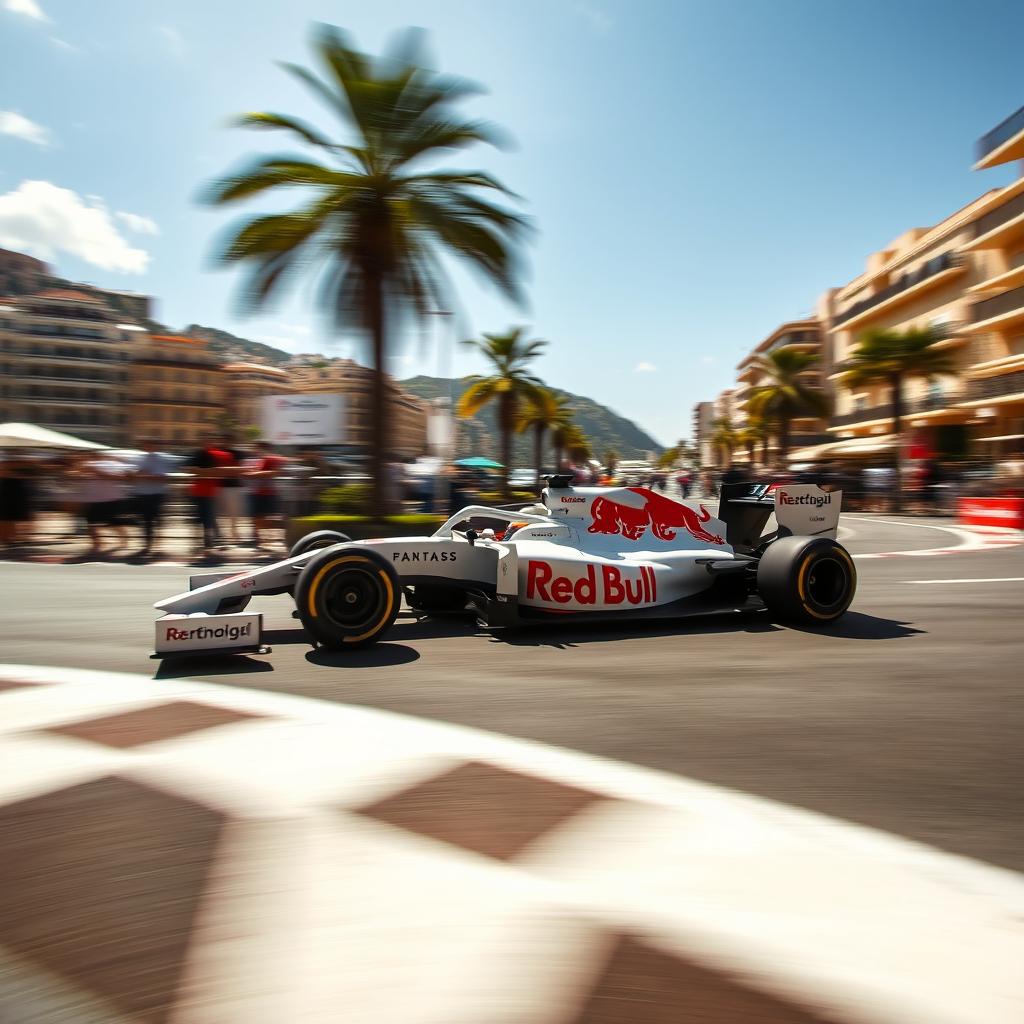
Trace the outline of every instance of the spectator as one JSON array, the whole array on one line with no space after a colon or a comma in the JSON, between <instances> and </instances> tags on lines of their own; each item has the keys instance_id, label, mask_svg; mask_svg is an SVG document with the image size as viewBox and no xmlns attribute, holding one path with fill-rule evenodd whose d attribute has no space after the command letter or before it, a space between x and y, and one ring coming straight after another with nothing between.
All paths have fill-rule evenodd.
<instances>
[{"instance_id":1,"label":"spectator","mask_svg":"<svg viewBox=\"0 0 1024 1024\"><path fill-rule=\"evenodd\" d=\"M31 502L32 494L29 467L25 460L0 456L0 544L5 548L16 548L25 542L31 519Z\"/></svg>"},{"instance_id":2,"label":"spectator","mask_svg":"<svg viewBox=\"0 0 1024 1024\"><path fill-rule=\"evenodd\" d=\"M236 446L236 439L231 435L225 435L217 447L229 456L226 470L220 478L215 500L218 528L222 541L237 545L247 542L242 537L242 521L246 513L246 496L240 476L245 455Z\"/></svg>"},{"instance_id":3,"label":"spectator","mask_svg":"<svg viewBox=\"0 0 1024 1024\"><path fill-rule=\"evenodd\" d=\"M81 504L91 546L86 555L95 557L114 552L117 548L104 549L102 528L113 529L122 549L128 546L128 537L126 525L128 518L127 491L129 468L123 461L98 453L87 455L73 472L79 481L78 497Z\"/></svg>"},{"instance_id":4,"label":"spectator","mask_svg":"<svg viewBox=\"0 0 1024 1024\"><path fill-rule=\"evenodd\" d=\"M169 475L173 468L173 462L169 456L156 450L155 440L146 437L140 443L145 453L138 463L133 476L133 487L135 511L141 521L143 533L143 546L138 557L148 557L152 551L155 533L159 525L167 492Z\"/></svg>"},{"instance_id":5,"label":"spectator","mask_svg":"<svg viewBox=\"0 0 1024 1024\"><path fill-rule=\"evenodd\" d=\"M185 463L193 471L194 475L189 491L195 506L196 517L202 528L202 557L210 557L219 542L216 514L216 499L222 474L232 461L232 456L212 438L203 447L194 452Z\"/></svg>"},{"instance_id":6,"label":"spectator","mask_svg":"<svg viewBox=\"0 0 1024 1024\"><path fill-rule=\"evenodd\" d=\"M247 475L253 482L250 499L256 547L260 549L271 546L270 538L265 536L272 527L271 520L279 516L279 492L276 478L284 467L285 461L283 457L274 453L271 444L262 441L255 444L256 454Z\"/></svg>"}]
</instances>

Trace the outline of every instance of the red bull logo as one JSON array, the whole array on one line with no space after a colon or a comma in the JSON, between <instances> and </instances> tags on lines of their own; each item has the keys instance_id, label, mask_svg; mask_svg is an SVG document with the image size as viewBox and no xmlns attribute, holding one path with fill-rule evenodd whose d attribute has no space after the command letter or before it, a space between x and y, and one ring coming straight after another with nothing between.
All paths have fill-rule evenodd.
<instances>
[{"instance_id":1,"label":"red bull logo","mask_svg":"<svg viewBox=\"0 0 1024 1024\"><path fill-rule=\"evenodd\" d=\"M708 544L723 545L723 538L704 529L703 524L709 521L712 516L702 504L699 513L685 505L674 501L645 488L627 488L646 500L643 506L635 507L618 502L604 496L597 497L591 506L592 520L587 532L603 534L620 534L628 539L639 540L649 526L655 537L665 542L676 539L678 529L683 529L696 539Z\"/></svg>"},{"instance_id":2,"label":"red bull logo","mask_svg":"<svg viewBox=\"0 0 1024 1024\"><path fill-rule=\"evenodd\" d=\"M540 600L548 603L567 604L574 601L580 605L616 605L624 603L634 605L655 603L657 599L657 584L654 570L649 566L640 566L625 571L614 565L600 565L600 579L595 564L587 565L585 575L574 580L566 576L556 576L553 567L547 562L529 560L527 568L526 599Z\"/></svg>"}]
</instances>

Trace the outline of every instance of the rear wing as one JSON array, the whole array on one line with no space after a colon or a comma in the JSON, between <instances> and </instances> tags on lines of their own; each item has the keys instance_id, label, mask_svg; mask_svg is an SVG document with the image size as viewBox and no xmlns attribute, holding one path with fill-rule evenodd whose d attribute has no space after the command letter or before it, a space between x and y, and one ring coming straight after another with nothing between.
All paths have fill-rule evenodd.
<instances>
[{"instance_id":1,"label":"rear wing","mask_svg":"<svg viewBox=\"0 0 1024 1024\"><path fill-rule=\"evenodd\" d=\"M836 538L842 501L842 490L824 490L814 484L780 485L774 489L775 512L780 535L817 536Z\"/></svg>"},{"instance_id":2,"label":"rear wing","mask_svg":"<svg viewBox=\"0 0 1024 1024\"><path fill-rule=\"evenodd\" d=\"M718 518L726 524L726 540L738 553L752 553L765 541L776 535L764 536L764 528L774 513L778 526L777 536L798 535L817 535L835 538L841 506L842 491L824 491L817 484L777 484L736 483L721 485Z\"/></svg>"}]
</instances>

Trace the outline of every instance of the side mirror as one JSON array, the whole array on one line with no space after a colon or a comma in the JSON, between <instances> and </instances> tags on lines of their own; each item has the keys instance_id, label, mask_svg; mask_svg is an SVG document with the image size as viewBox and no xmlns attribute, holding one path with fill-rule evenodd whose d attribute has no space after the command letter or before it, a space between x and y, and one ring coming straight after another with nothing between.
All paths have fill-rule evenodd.
<instances>
[{"instance_id":1,"label":"side mirror","mask_svg":"<svg viewBox=\"0 0 1024 1024\"><path fill-rule=\"evenodd\" d=\"M472 529L468 529L465 533L466 538L470 546L474 546L477 539L478 539L478 535L476 531Z\"/></svg>"}]
</instances>

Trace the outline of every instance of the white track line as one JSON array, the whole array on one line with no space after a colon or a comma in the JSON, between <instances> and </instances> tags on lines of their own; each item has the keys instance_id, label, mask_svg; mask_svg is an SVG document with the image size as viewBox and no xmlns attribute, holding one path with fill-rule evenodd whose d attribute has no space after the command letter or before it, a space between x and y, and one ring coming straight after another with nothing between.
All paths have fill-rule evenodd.
<instances>
[{"instance_id":1,"label":"white track line","mask_svg":"<svg viewBox=\"0 0 1024 1024\"><path fill-rule=\"evenodd\" d=\"M859 560L898 556L923 557L958 552L963 553L1018 544L1023 539L1020 534L1014 532L979 534L972 531L955 527L853 516L848 517L859 523L886 525L923 529L942 532L958 538L959 544L940 548L904 550L855 554L854 559Z\"/></svg>"},{"instance_id":2,"label":"white track line","mask_svg":"<svg viewBox=\"0 0 1024 1024\"><path fill-rule=\"evenodd\" d=\"M94 671L0 664L0 677L55 684L4 693L0 732L9 748L0 782L3 802L114 772L210 802L238 803L251 829L272 834L245 897L245 928L202 927L193 942L190 969L206 978L211 993L229 1001L255 986L266 1004L305 1007L309 986L334 985L330 1010L346 1004L355 1018L390 1024L505 1022L551 1024L553 1004L579 997L579 987L600 965L589 962L605 936L626 933L650 936L657 946L808 1005L827 1008L829 1020L849 1024L1018 1024L1024 1017L1024 981L1019 970L1024 938L1024 880L1020 875L862 826L690 779L483 731L373 709L184 679L173 681ZM581 787L607 797L547 834L514 864L505 865L351 814L351 810L466 761L483 761L511 771ZM87 718L178 698L271 717L153 744L143 754L102 750L40 731L55 722ZM399 996L435 959L444 984L414 991L408 1006ZM297 907L320 907L318 914L288 918L273 900L285 881ZM186 1002L174 1019L206 1024L201 1004ZM337 971L337 962L357 963L380 974L376 984L361 983L362 970ZM324 848L291 865L307 834ZM272 939L290 929L284 961ZM290 1019L327 1020L334 1016L296 1013ZM515 995L514 1014L494 1012ZM442 977L447 959L459 966L451 978ZM496 914L472 911L493 903ZM228 930L241 936L225 945Z\"/></svg>"},{"instance_id":3,"label":"white track line","mask_svg":"<svg viewBox=\"0 0 1024 1024\"><path fill-rule=\"evenodd\" d=\"M1024 582L1024 577L1013 577L1009 578L991 578L955 579L915 580L908 580L902 582L913 584L922 584L926 585L937 584L977 584L1011 582Z\"/></svg>"}]
</instances>

